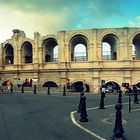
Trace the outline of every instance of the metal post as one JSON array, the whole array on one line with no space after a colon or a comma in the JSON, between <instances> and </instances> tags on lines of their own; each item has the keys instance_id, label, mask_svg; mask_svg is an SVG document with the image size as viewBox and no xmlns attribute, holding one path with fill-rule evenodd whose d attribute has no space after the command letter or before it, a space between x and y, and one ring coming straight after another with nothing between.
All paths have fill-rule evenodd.
<instances>
[{"instance_id":1,"label":"metal post","mask_svg":"<svg viewBox=\"0 0 140 140\"><path fill-rule=\"evenodd\" d=\"M50 86L48 84L48 88L47 95L50 95Z\"/></svg>"},{"instance_id":2,"label":"metal post","mask_svg":"<svg viewBox=\"0 0 140 140\"><path fill-rule=\"evenodd\" d=\"M63 91L63 96L66 96L66 91L65 86L64 84Z\"/></svg>"},{"instance_id":3,"label":"metal post","mask_svg":"<svg viewBox=\"0 0 140 140\"><path fill-rule=\"evenodd\" d=\"M129 113L131 113L131 94L129 92Z\"/></svg>"},{"instance_id":4,"label":"metal post","mask_svg":"<svg viewBox=\"0 0 140 140\"><path fill-rule=\"evenodd\" d=\"M21 93L24 93L24 84L22 84L22 88Z\"/></svg>"},{"instance_id":5,"label":"metal post","mask_svg":"<svg viewBox=\"0 0 140 140\"><path fill-rule=\"evenodd\" d=\"M36 94L36 85L34 85L34 94Z\"/></svg>"}]
</instances>

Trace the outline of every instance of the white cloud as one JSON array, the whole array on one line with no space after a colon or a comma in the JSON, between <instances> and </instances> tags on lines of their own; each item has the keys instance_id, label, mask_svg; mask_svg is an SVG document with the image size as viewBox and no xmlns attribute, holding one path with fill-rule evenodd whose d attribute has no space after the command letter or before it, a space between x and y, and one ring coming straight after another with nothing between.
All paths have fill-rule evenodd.
<instances>
[{"instance_id":1,"label":"white cloud","mask_svg":"<svg viewBox=\"0 0 140 140\"><path fill-rule=\"evenodd\" d=\"M21 11L17 9L12 10L6 9L2 9L1 7L0 12L1 21L0 24L0 42L2 42L11 37L12 30L15 29L19 29L24 30L28 37L32 37L34 32L37 31L42 34L44 35L48 33L48 34L53 33L57 32L55 31L63 30L67 23L68 14L67 12L63 13L45 13L45 14L34 12L29 12Z\"/></svg>"},{"instance_id":2,"label":"white cloud","mask_svg":"<svg viewBox=\"0 0 140 140\"><path fill-rule=\"evenodd\" d=\"M134 27L139 27L140 25L140 16L138 16L133 20L129 21L128 25L129 23L129 26Z\"/></svg>"}]
</instances>

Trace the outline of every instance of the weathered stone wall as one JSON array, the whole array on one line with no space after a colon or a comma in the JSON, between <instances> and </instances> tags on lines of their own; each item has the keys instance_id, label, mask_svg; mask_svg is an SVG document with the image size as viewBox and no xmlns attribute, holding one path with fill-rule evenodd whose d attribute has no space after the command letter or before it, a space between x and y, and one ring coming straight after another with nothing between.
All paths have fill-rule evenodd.
<instances>
[{"instance_id":1,"label":"weathered stone wall","mask_svg":"<svg viewBox=\"0 0 140 140\"><path fill-rule=\"evenodd\" d=\"M42 36L37 32L34 33L34 39L27 38L24 32L19 30L13 30L13 36L0 45L0 76L2 79L4 81L8 79L14 84L16 84L17 77L23 80L27 78L32 79L34 78L38 80L37 84L42 85L47 81L51 81L55 82L58 86L65 84L67 78L69 78L72 83L79 81L85 81L89 86L91 91L97 92L101 83L101 80L105 80L106 82L113 81L117 83L121 86L122 82L127 82L133 84L140 82L140 60L133 60L132 55L132 48L133 42L139 43L140 38L139 36L140 32L140 28L108 28L104 29L97 29L81 30L65 31L61 31L56 34ZM71 40L76 36L82 36L82 39L86 41L87 45L87 57L88 61L80 62L71 61ZM53 39L57 42L58 46L58 63L50 62L44 62L44 56L43 44L44 40L49 38ZM116 49L117 56L117 60L110 60L106 61L102 59L102 44L103 40L106 41L106 40L116 45L114 49ZM22 44L27 41L31 43L32 47L33 57L33 63L23 63L22 56L21 57L22 51ZM12 45L14 52L14 64L9 65L5 65L3 58L4 49L6 44Z\"/></svg>"}]
</instances>

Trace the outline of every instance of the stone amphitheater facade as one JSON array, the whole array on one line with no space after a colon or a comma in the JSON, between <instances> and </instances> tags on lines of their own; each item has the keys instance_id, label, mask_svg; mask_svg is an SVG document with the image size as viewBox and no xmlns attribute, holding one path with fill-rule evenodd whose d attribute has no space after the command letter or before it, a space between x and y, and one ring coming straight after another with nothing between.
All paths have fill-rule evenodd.
<instances>
[{"instance_id":1,"label":"stone amphitheater facade","mask_svg":"<svg viewBox=\"0 0 140 140\"><path fill-rule=\"evenodd\" d=\"M9 39L4 42L0 44L0 77L3 83L8 79L15 86L18 78L20 78L23 82L26 78L33 79L36 85L41 86L46 85L49 83L53 84L59 87L64 85L67 81L68 78L72 86L76 91L81 82L85 81L90 92L95 92L99 91L100 83L105 80L105 84L114 84L121 87L122 83L139 84L140 80L140 28L131 28L126 27L122 28L112 28L94 29L80 30L64 31L60 31L56 34L47 34L46 36L42 36L37 32L34 33L34 39L27 38L25 32L17 29L13 30L13 36ZM110 47L110 54L106 56L103 52L104 42ZM80 46L75 53L76 47L80 44L84 49L84 55L76 55L76 53L81 52ZM57 47L58 56L54 58L54 49ZM136 49L133 52L133 46Z\"/></svg>"}]
</instances>

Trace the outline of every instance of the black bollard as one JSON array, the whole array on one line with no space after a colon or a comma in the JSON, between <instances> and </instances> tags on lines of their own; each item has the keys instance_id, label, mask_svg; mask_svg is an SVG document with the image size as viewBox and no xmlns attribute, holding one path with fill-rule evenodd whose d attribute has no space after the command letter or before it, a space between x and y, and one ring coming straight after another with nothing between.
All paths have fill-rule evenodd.
<instances>
[{"instance_id":1,"label":"black bollard","mask_svg":"<svg viewBox=\"0 0 140 140\"><path fill-rule=\"evenodd\" d=\"M99 109L105 109L104 105L106 104L104 104L105 92L101 92L101 97Z\"/></svg>"},{"instance_id":2,"label":"black bollard","mask_svg":"<svg viewBox=\"0 0 140 140\"><path fill-rule=\"evenodd\" d=\"M64 84L63 91L63 96L66 96L66 89Z\"/></svg>"},{"instance_id":3,"label":"black bollard","mask_svg":"<svg viewBox=\"0 0 140 140\"><path fill-rule=\"evenodd\" d=\"M24 93L24 84L22 84L21 94L22 93Z\"/></svg>"},{"instance_id":4,"label":"black bollard","mask_svg":"<svg viewBox=\"0 0 140 140\"><path fill-rule=\"evenodd\" d=\"M34 85L34 94L36 94L36 85Z\"/></svg>"},{"instance_id":5,"label":"black bollard","mask_svg":"<svg viewBox=\"0 0 140 140\"><path fill-rule=\"evenodd\" d=\"M50 86L48 84L48 88L47 95L50 95Z\"/></svg>"},{"instance_id":6,"label":"black bollard","mask_svg":"<svg viewBox=\"0 0 140 140\"><path fill-rule=\"evenodd\" d=\"M137 104L139 103L137 91L135 91L134 96L134 103Z\"/></svg>"},{"instance_id":7,"label":"black bollard","mask_svg":"<svg viewBox=\"0 0 140 140\"><path fill-rule=\"evenodd\" d=\"M80 114L81 112L80 117L81 117L79 121L82 122L88 122L88 117L87 119L88 114L87 116L86 105L86 97L83 95L81 98L81 107Z\"/></svg>"},{"instance_id":8,"label":"black bollard","mask_svg":"<svg viewBox=\"0 0 140 140\"><path fill-rule=\"evenodd\" d=\"M1 92L3 93L3 85L1 88Z\"/></svg>"},{"instance_id":9,"label":"black bollard","mask_svg":"<svg viewBox=\"0 0 140 140\"><path fill-rule=\"evenodd\" d=\"M11 85L11 93L13 93L13 85Z\"/></svg>"},{"instance_id":10,"label":"black bollard","mask_svg":"<svg viewBox=\"0 0 140 140\"><path fill-rule=\"evenodd\" d=\"M118 98L118 103L122 103L122 91L120 90L117 92L119 93Z\"/></svg>"},{"instance_id":11,"label":"black bollard","mask_svg":"<svg viewBox=\"0 0 140 140\"><path fill-rule=\"evenodd\" d=\"M129 113L131 113L131 94L129 92Z\"/></svg>"},{"instance_id":12,"label":"black bollard","mask_svg":"<svg viewBox=\"0 0 140 140\"><path fill-rule=\"evenodd\" d=\"M81 113L81 107L82 109L81 104L82 96L84 96L84 92L81 92L80 97L80 99L78 107L77 113Z\"/></svg>"},{"instance_id":13,"label":"black bollard","mask_svg":"<svg viewBox=\"0 0 140 140\"><path fill-rule=\"evenodd\" d=\"M115 105L116 113L115 126L113 130L114 135L113 138L113 139L117 140L115 139L121 139L119 138L124 139L123 132L124 134L124 130L122 124L122 114L121 110L123 106L122 105L121 103L118 103Z\"/></svg>"}]
</instances>

